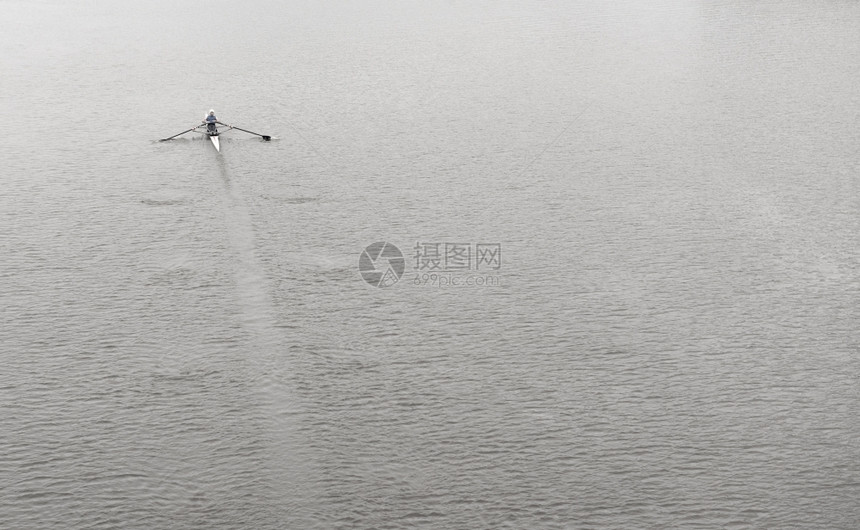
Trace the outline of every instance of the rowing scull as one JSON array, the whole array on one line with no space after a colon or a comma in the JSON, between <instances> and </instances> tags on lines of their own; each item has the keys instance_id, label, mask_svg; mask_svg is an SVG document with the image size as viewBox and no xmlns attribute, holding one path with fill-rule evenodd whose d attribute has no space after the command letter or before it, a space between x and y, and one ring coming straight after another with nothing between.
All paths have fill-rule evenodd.
<instances>
[{"instance_id":1,"label":"rowing scull","mask_svg":"<svg viewBox=\"0 0 860 530\"><path fill-rule=\"evenodd\" d=\"M215 124L227 127L227 131L234 129L240 131L261 137L265 141L271 140L271 136L257 133L217 121L216 122L209 124L205 122L173 136L159 140L164 141L170 140L187 133L192 132L203 134L208 136L216 150L220 153L220 134ZM211 130L208 126L211 125Z\"/></svg>"},{"instance_id":2,"label":"rowing scull","mask_svg":"<svg viewBox=\"0 0 860 530\"><path fill-rule=\"evenodd\" d=\"M220 142L217 131L214 133L209 133L209 137L212 143L215 147L216 151L220 152Z\"/></svg>"}]
</instances>

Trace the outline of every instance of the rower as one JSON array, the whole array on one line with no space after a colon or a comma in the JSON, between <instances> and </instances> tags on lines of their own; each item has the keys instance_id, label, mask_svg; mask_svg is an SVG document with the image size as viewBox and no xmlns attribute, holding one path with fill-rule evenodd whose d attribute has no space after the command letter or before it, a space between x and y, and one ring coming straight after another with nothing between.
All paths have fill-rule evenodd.
<instances>
[{"instance_id":1,"label":"rower","mask_svg":"<svg viewBox=\"0 0 860 530\"><path fill-rule=\"evenodd\" d=\"M216 125L217 121L214 110L210 110L208 114L205 118L205 121L207 125L207 130L210 134L213 133L217 133Z\"/></svg>"}]
</instances>

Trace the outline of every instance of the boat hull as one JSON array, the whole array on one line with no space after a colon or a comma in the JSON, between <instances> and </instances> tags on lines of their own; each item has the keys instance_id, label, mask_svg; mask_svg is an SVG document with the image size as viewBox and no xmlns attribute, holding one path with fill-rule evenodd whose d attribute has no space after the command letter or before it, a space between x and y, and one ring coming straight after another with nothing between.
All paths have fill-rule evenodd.
<instances>
[{"instance_id":1,"label":"boat hull","mask_svg":"<svg viewBox=\"0 0 860 530\"><path fill-rule=\"evenodd\" d=\"M220 141L218 136L216 135L210 135L209 137L212 143L216 149L216 151L220 152Z\"/></svg>"}]
</instances>

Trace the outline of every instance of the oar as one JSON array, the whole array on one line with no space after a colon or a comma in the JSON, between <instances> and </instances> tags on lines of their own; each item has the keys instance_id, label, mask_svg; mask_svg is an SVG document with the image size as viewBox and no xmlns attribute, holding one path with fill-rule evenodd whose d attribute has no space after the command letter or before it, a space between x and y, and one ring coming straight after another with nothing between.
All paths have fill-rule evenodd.
<instances>
[{"instance_id":1,"label":"oar","mask_svg":"<svg viewBox=\"0 0 860 530\"><path fill-rule=\"evenodd\" d=\"M172 136L168 138L162 139L159 141L167 141L192 131L198 127L200 126L196 126L192 128Z\"/></svg>"},{"instance_id":2,"label":"oar","mask_svg":"<svg viewBox=\"0 0 860 530\"><path fill-rule=\"evenodd\" d=\"M222 123L223 122L216 122L218 123L225 126L229 127L232 129L240 130L240 131L255 135L262 137L263 140L267 141L271 140L271 136L267 135L264 135L247 130L237 127Z\"/></svg>"}]
</instances>

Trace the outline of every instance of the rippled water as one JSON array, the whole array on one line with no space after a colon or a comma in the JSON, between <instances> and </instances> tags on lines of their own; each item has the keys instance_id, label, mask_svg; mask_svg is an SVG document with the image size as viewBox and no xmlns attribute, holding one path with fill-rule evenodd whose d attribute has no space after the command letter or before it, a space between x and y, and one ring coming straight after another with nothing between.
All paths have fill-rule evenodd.
<instances>
[{"instance_id":1,"label":"rippled water","mask_svg":"<svg viewBox=\"0 0 860 530\"><path fill-rule=\"evenodd\" d=\"M860 444L858 216L860 6L851 2L622 1L548 2L106 2L2 1L0 103L4 127L0 205L0 341L0 527L264 528L857 527L860 521ZM500 243L503 265L489 286L416 286L413 256L416 242ZM363 248L387 240L406 254L407 272L398 284L381 290L362 281L357 262ZM231 132L218 155L206 140L155 141L190 127L211 106L222 121L276 136L270 144Z\"/></svg>"}]
</instances>

